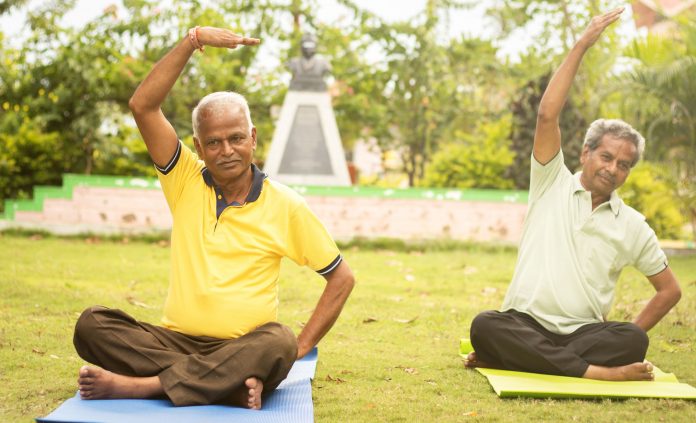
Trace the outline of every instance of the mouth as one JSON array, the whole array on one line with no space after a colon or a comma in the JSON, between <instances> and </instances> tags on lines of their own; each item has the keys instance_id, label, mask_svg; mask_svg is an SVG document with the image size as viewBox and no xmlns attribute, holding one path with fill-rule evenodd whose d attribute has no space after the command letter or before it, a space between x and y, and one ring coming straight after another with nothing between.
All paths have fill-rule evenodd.
<instances>
[{"instance_id":1,"label":"mouth","mask_svg":"<svg viewBox=\"0 0 696 423\"><path fill-rule=\"evenodd\" d=\"M599 174L598 175L600 180L602 180L605 184L613 186L615 182L614 183L614 179L605 175Z\"/></svg>"},{"instance_id":2,"label":"mouth","mask_svg":"<svg viewBox=\"0 0 696 423\"><path fill-rule=\"evenodd\" d=\"M237 160L234 160L230 161L226 161L218 162L217 165L218 167L225 168L230 168L236 166L236 165L241 162Z\"/></svg>"}]
</instances>

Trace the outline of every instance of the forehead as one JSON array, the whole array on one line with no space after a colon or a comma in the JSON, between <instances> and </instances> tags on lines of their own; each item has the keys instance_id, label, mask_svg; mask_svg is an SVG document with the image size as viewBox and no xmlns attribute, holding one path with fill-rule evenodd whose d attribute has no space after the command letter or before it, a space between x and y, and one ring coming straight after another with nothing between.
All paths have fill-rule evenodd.
<instances>
[{"instance_id":1,"label":"forehead","mask_svg":"<svg viewBox=\"0 0 696 423\"><path fill-rule=\"evenodd\" d=\"M609 134L605 134L602 138L595 152L607 152L620 159L625 159L631 161L633 160L637 152L637 147L629 140L623 138L619 138Z\"/></svg>"},{"instance_id":2,"label":"forehead","mask_svg":"<svg viewBox=\"0 0 696 423\"><path fill-rule=\"evenodd\" d=\"M206 107L199 112L199 130L204 137L207 132L234 131L244 131L248 132L248 122L243 107L237 104L217 104Z\"/></svg>"}]
</instances>

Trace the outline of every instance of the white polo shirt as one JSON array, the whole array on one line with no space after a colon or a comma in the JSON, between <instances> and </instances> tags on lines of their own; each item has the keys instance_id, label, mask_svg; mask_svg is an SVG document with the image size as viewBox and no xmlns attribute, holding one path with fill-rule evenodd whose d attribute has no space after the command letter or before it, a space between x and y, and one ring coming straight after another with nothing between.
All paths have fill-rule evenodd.
<instances>
[{"instance_id":1,"label":"white polo shirt","mask_svg":"<svg viewBox=\"0 0 696 423\"><path fill-rule=\"evenodd\" d=\"M655 233L648 225L642 215L627 205L613 191L609 200L592 210L591 193L583 188L580 182L580 173L572 174L564 164L563 155L561 151L548 164L542 165L532 156L528 209L513 279L505 297L501 311L513 309L530 315L549 331L560 334L569 334L586 324L602 322L609 311L613 300L616 282L624 266L633 266L647 276L655 275L667 267L666 256L659 246Z\"/></svg>"}]
</instances>

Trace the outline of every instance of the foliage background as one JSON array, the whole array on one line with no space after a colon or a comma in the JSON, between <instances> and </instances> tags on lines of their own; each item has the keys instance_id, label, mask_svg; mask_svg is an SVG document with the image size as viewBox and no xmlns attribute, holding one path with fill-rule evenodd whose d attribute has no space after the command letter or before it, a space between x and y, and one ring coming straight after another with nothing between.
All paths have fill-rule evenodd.
<instances>
[{"instance_id":1,"label":"foliage background","mask_svg":"<svg viewBox=\"0 0 696 423\"><path fill-rule=\"evenodd\" d=\"M60 185L63 172L154 176L153 168L126 107L130 95L155 62L194 24L226 26L262 38L277 62L269 67L256 48L244 48L231 52L213 48L194 56L162 108L184 141L191 143L190 110L205 92L234 89L247 95L259 136L258 161L262 162L274 129L274 114L285 96L288 74L283 64L299 52L298 44L302 31L317 33L321 53L331 59L333 67L331 90L339 128L346 151L359 140L374 139L381 148L399 155L397 171L410 186L448 186L482 188L527 188L530 151L539 99L552 72L593 15L628 3L615 0L556 1L524 0L487 0L486 16L493 35L447 35L451 26L466 26L466 22L454 22L449 18L454 10L474 7L478 2L459 0L425 0L422 13L406 21L389 21L347 0L336 0L343 13L336 21L326 22L317 18L318 0L270 0L182 1L163 6L155 0L124 0L121 7L111 6L79 29L62 18L75 7L76 0L34 2L7 0L0 2L0 15L25 9L28 17L25 39L19 44L0 29L0 199L28 198L34 184ZM619 117L633 124L648 138L646 161L668 168L669 177L661 178L660 190L683 218L667 218L659 212L648 217L661 236L696 238L696 95L696 25L693 13L685 12L675 20L672 31L661 35L645 34L629 39L611 27L585 59L562 117L563 147L570 168L575 169L585 128L597 117ZM505 41L527 32L535 34L532 43L514 59L501 53ZM626 202L639 207L657 194L642 186ZM692 222L692 234L684 232L684 222Z\"/></svg>"}]
</instances>

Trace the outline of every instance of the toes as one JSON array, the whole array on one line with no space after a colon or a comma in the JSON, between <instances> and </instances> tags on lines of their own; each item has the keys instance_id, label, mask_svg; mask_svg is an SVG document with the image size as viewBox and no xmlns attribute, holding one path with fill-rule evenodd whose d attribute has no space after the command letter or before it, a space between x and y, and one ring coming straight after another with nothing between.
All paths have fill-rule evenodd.
<instances>
[{"instance_id":1,"label":"toes","mask_svg":"<svg viewBox=\"0 0 696 423\"><path fill-rule=\"evenodd\" d=\"M90 385L94 384L94 378L90 377L81 377L79 378L78 379L78 385L82 386L83 385Z\"/></svg>"},{"instance_id":2,"label":"toes","mask_svg":"<svg viewBox=\"0 0 696 423\"><path fill-rule=\"evenodd\" d=\"M258 407L258 403L255 397L250 395L248 399L247 405L249 409L257 409Z\"/></svg>"},{"instance_id":3,"label":"toes","mask_svg":"<svg viewBox=\"0 0 696 423\"><path fill-rule=\"evenodd\" d=\"M247 389L247 408L252 409L259 410L261 407L261 396L263 389L263 383L258 378L252 377L245 380L244 384Z\"/></svg>"},{"instance_id":4,"label":"toes","mask_svg":"<svg viewBox=\"0 0 696 423\"><path fill-rule=\"evenodd\" d=\"M95 388L90 384L86 385L84 384L79 384L78 387L81 393L82 392L90 392Z\"/></svg>"}]
</instances>

